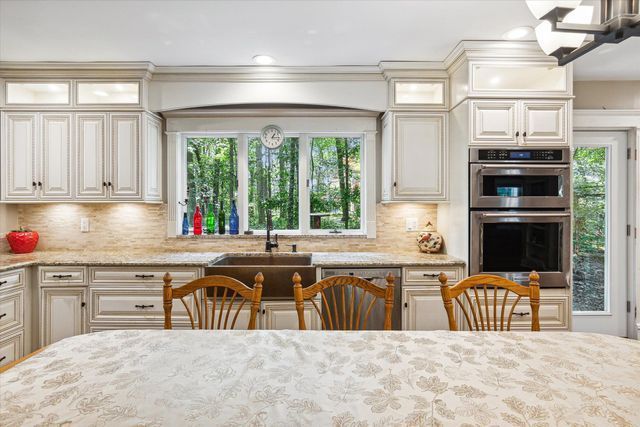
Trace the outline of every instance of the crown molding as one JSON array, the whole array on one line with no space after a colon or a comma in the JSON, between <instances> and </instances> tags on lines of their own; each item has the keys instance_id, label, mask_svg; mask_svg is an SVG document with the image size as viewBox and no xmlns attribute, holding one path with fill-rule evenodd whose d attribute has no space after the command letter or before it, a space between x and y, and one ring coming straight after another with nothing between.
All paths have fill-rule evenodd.
<instances>
[{"instance_id":1,"label":"crown molding","mask_svg":"<svg viewBox=\"0 0 640 427\"><path fill-rule=\"evenodd\" d=\"M375 66L343 66L291 67L279 66L275 67L267 66L157 66L153 74L153 81L200 81L223 82L284 82L307 81L377 81L384 80L379 68Z\"/></svg>"},{"instance_id":2,"label":"crown molding","mask_svg":"<svg viewBox=\"0 0 640 427\"><path fill-rule=\"evenodd\" d=\"M389 80L393 78L447 78L448 74L443 62L433 61L383 61L379 63L379 67L386 80Z\"/></svg>"},{"instance_id":3,"label":"crown molding","mask_svg":"<svg viewBox=\"0 0 640 427\"><path fill-rule=\"evenodd\" d=\"M537 62L546 62L552 65L557 65L557 61L555 58L545 55L536 41L475 41L463 40L456 45L443 61L445 68L450 72L460 61L475 59L486 59L494 61L519 59L526 60L534 60Z\"/></svg>"},{"instance_id":4,"label":"crown molding","mask_svg":"<svg viewBox=\"0 0 640 427\"><path fill-rule=\"evenodd\" d=\"M156 65L149 62L14 62L0 61L0 77L5 78L135 78L150 79Z\"/></svg>"}]
</instances>

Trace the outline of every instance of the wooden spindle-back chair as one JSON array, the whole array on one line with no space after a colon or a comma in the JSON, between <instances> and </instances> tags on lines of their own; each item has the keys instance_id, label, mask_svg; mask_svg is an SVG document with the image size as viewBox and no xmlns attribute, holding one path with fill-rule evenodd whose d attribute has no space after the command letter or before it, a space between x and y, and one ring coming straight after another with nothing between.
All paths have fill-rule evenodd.
<instances>
[{"instance_id":1,"label":"wooden spindle-back chair","mask_svg":"<svg viewBox=\"0 0 640 427\"><path fill-rule=\"evenodd\" d=\"M262 292L262 284L264 280L262 273L256 274L254 289L249 288L241 282L230 277L217 275L202 277L177 288L172 287L172 276L167 272L164 277L163 297L164 301L164 329L172 329L172 321L171 316L173 300L180 299L187 311L192 329L196 329L196 322L199 329L234 329L239 315L248 302L250 307L250 317L248 325L249 330L255 329L257 314L260 308ZM191 294L195 302L195 312L194 314L184 298ZM212 298L206 294L208 289L212 290L213 296L210 309L208 301ZM218 307L218 288L220 288L220 303ZM199 290L203 292L202 305L200 299Z\"/></svg>"},{"instance_id":2,"label":"wooden spindle-back chair","mask_svg":"<svg viewBox=\"0 0 640 427\"><path fill-rule=\"evenodd\" d=\"M368 319L375 304L379 300L383 300L385 305L385 317L383 330L392 330L392 315L394 300L394 276L389 273L386 278L387 284L386 289L381 288L367 280L353 276L331 276L305 288L302 287L300 274L295 273L293 279L294 284L293 289L300 330L306 330L304 315L304 301L310 301L321 320L323 330L362 330L366 329ZM321 305L324 309L324 313L315 300L320 293ZM328 300L327 291L331 294L331 304ZM361 289L363 292L356 292L356 288ZM349 294L347 296L347 288L351 288ZM370 300L365 304L366 299Z\"/></svg>"},{"instance_id":3,"label":"wooden spindle-back chair","mask_svg":"<svg viewBox=\"0 0 640 427\"><path fill-rule=\"evenodd\" d=\"M539 286L539 274L533 270L529 276L529 286L524 286L498 276L483 274L472 276L462 280L453 286L448 286L446 274L440 273L439 278L444 306L448 316L450 331L458 331L458 325L454 316L453 299L458 304L465 319L469 330L486 331L501 331L505 330L505 309L509 309L506 319L506 331L510 330L515 307L523 297L528 297L530 301L532 318L531 331L540 331L539 316L540 295ZM511 292L517 297L510 302L509 296ZM503 290L503 296L498 294Z\"/></svg>"}]
</instances>

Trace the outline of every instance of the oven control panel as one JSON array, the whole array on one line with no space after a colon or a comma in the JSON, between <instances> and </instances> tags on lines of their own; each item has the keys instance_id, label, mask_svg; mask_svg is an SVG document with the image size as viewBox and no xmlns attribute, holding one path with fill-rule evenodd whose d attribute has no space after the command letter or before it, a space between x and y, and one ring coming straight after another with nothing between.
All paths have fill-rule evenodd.
<instances>
[{"instance_id":1,"label":"oven control panel","mask_svg":"<svg viewBox=\"0 0 640 427\"><path fill-rule=\"evenodd\" d=\"M560 162L564 161L563 150L537 150L525 150L493 149L480 149L478 152L478 161L501 161L546 162L550 161L555 162Z\"/></svg>"}]
</instances>

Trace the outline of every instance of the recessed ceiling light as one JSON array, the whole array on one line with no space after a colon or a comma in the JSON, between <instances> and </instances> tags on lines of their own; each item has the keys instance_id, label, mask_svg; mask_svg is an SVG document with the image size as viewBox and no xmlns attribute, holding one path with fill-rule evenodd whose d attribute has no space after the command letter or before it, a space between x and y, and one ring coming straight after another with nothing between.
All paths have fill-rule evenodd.
<instances>
[{"instance_id":1,"label":"recessed ceiling light","mask_svg":"<svg viewBox=\"0 0 640 427\"><path fill-rule=\"evenodd\" d=\"M276 60L272 57L268 55L255 55L253 58L254 63L258 64L259 65L269 65L274 63L275 61Z\"/></svg>"},{"instance_id":2,"label":"recessed ceiling light","mask_svg":"<svg viewBox=\"0 0 640 427\"><path fill-rule=\"evenodd\" d=\"M520 27L516 27L506 32L501 36L505 40L515 40L524 39L532 33L533 29L528 26L524 26Z\"/></svg>"}]
</instances>

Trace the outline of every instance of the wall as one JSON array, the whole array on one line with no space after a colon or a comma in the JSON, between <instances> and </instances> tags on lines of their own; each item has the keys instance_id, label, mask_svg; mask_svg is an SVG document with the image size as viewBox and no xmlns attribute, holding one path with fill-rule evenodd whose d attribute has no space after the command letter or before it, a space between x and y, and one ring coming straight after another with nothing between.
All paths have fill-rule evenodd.
<instances>
[{"instance_id":1,"label":"wall","mask_svg":"<svg viewBox=\"0 0 640 427\"><path fill-rule=\"evenodd\" d=\"M154 251L168 251L175 250L196 252L201 251L263 251L264 237L253 236L249 237L202 239L169 238L165 237L167 209L166 204L147 204L120 203L116 204L45 204L21 205L18 209L19 223L40 232L39 250L107 251L124 249ZM377 205L377 239L368 239L357 237L281 237L280 242L284 245L296 242L300 252L321 251L372 251L402 253L417 253L416 232L405 232L405 217L415 217L422 226L429 220L436 226L437 205L403 204ZM80 233L79 227L82 216L90 219L90 233ZM282 246L280 250L287 251L288 247Z\"/></svg>"},{"instance_id":2,"label":"wall","mask_svg":"<svg viewBox=\"0 0 640 427\"><path fill-rule=\"evenodd\" d=\"M633 81L578 81L574 82L574 109L606 109L610 110L617 109L640 109L640 79Z\"/></svg>"},{"instance_id":3,"label":"wall","mask_svg":"<svg viewBox=\"0 0 640 427\"><path fill-rule=\"evenodd\" d=\"M13 205L8 205L0 204L0 252L4 252L8 250L8 245L5 238L5 234L9 231L17 228L17 206Z\"/></svg>"}]
</instances>

